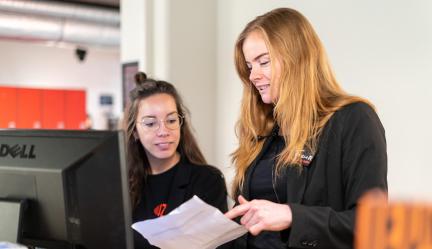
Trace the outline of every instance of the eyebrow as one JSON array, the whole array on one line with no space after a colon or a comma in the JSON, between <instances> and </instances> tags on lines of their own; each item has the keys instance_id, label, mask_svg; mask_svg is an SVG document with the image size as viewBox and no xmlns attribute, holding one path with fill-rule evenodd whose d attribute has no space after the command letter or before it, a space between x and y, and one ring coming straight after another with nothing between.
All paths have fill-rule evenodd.
<instances>
[{"instance_id":1,"label":"eyebrow","mask_svg":"<svg viewBox=\"0 0 432 249\"><path fill-rule=\"evenodd\" d=\"M158 118L154 115L146 115L142 117L141 118L141 119L146 118ZM169 113L164 117L167 117L173 114L178 113L177 111L173 111Z\"/></svg>"},{"instance_id":2,"label":"eyebrow","mask_svg":"<svg viewBox=\"0 0 432 249\"><path fill-rule=\"evenodd\" d=\"M253 59L252 61L255 61L259 59L264 56L269 55L269 53L267 52L263 52L265 53L262 53L258 55L254 58ZM248 61L246 61L246 63L251 63Z\"/></svg>"}]
</instances>

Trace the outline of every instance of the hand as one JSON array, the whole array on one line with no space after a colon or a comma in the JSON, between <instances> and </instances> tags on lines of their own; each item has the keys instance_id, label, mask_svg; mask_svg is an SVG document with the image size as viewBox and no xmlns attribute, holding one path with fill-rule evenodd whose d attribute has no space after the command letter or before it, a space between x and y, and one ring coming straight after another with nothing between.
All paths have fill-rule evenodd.
<instances>
[{"instance_id":1,"label":"hand","mask_svg":"<svg viewBox=\"0 0 432 249\"><path fill-rule=\"evenodd\" d=\"M280 204L265 200L257 200L247 201L241 194L238 198L240 204L229 211L225 215L228 219L233 219L239 216L242 216L240 223L246 227L252 235L258 235L262 230L271 231L281 231L290 227L292 222L292 214L291 210L289 206L285 204Z\"/></svg>"}]
</instances>

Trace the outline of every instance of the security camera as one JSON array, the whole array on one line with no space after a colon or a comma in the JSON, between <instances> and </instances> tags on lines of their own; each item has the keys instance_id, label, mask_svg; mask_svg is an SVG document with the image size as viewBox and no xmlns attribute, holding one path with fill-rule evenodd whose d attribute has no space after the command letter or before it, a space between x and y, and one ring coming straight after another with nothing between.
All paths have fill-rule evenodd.
<instances>
[{"instance_id":1,"label":"security camera","mask_svg":"<svg viewBox=\"0 0 432 249\"><path fill-rule=\"evenodd\" d=\"M83 48L76 48L75 51L75 53L79 61L82 62L85 60L87 52L87 50Z\"/></svg>"}]
</instances>

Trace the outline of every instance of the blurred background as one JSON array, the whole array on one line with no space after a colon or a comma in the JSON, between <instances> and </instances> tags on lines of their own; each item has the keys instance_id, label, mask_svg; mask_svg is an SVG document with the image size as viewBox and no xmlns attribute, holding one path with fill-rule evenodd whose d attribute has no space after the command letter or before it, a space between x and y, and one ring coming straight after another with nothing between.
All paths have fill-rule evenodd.
<instances>
[{"instance_id":1,"label":"blurred background","mask_svg":"<svg viewBox=\"0 0 432 249\"><path fill-rule=\"evenodd\" d=\"M363 1L330 0L324 1L302 0L180 0L96 0L62 1L0 0L0 128L109 129L116 129L120 127L128 90L133 86L133 74L140 69L152 77L172 82L179 90L192 114L192 121L198 140L209 162L224 171L229 187L234 172L229 155L237 145L234 126L238 117L242 88L234 69L233 48L236 38L248 21L276 7L290 7L299 10L310 20L322 40L340 83L348 92L365 97L374 103L386 131L388 150L388 174L390 199L432 199L432 166L427 157L430 149L432 118L432 49L432 3L428 0L405 1L399 0Z\"/></svg>"}]
</instances>

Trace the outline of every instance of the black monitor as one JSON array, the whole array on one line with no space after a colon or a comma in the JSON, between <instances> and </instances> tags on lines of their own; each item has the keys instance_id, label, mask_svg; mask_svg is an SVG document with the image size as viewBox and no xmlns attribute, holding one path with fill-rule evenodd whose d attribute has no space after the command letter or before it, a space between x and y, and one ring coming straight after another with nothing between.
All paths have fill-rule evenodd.
<instances>
[{"instance_id":1,"label":"black monitor","mask_svg":"<svg viewBox=\"0 0 432 249\"><path fill-rule=\"evenodd\" d=\"M10 202L26 202L20 224L19 243L32 247L55 248L117 249L122 248L133 249L133 239L131 225L131 214L125 158L124 134L120 131L78 131L44 130L0 130L0 201L10 206Z\"/></svg>"}]
</instances>

